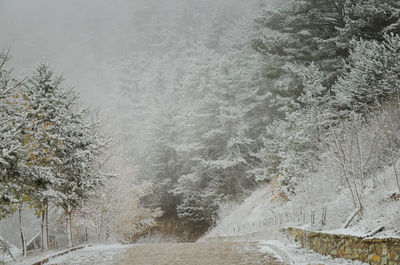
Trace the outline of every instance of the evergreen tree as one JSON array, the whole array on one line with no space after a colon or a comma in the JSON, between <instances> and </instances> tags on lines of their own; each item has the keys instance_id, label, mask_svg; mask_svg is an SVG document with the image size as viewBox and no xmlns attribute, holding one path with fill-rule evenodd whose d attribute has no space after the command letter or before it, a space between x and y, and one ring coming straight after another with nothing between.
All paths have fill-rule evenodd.
<instances>
[{"instance_id":1,"label":"evergreen tree","mask_svg":"<svg viewBox=\"0 0 400 265\"><path fill-rule=\"evenodd\" d=\"M11 77L11 71L6 68L6 64L9 59L8 54L3 51L0 55L0 145L1 149L0 158L0 214L0 219L6 215L11 214L18 210L22 251L23 255L27 256L25 234L23 228L22 218L21 214L24 202L29 201L29 197L34 189L32 185L31 179L27 177L26 165L27 155L27 151L24 144L25 119L21 99L22 96L19 89L21 84Z\"/></svg>"},{"instance_id":2,"label":"evergreen tree","mask_svg":"<svg viewBox=\"0 0 400 265\"><path fill-rule=\"evenodd\" d=\"M386 101L398 96L400 84L400 64L398 59L400 56L400 35L386 34L383 42L362 40L358 42L355 42L355 46L350 55L346 63L346 73L340 77L334 88L338 109L342 111L344 117L348 117L348 111L355 111L367 115L371 112L370 111L376 109L376 104L382 104Z\"/></svg>"},{"instance_id":3,"label":"evergreen tree","mask_svg":"<svg viewBox=\"0 0 400 265\"><path fill-rule=\"evenodd\" d=\"M253 41L253 48L265 56L270 63L266 65L265 72L267 77L276 82L270 91L278 96L279 100L276 104L277 109L282 108L283 112L287 111L292 103L301 95L303 87L301 80L294 70L292 64L299 67L308 66L313 62L324 75L322 83L330 94L331 87L343 71L343 59L347 58L352 40L357 39L375 40L382 41L384 33L399 33L399 3L395 0L386 0L382 1L372 0L358 0L354 1L336 0L305 0L291 2L289 6L277 11L268 11L262 16L256 19L259 24L273 32L277 36L265 35Z\"/></svg>"},{"instance_id":4,"label":"evergreen tree","mask_svg":"<svg viewBox=\"0 0 400 265\"><path fill-rule=\"evenodd\" d=\"M339 46L346 48L351 48L351 44L350 41L354 39L359 40L361 39L366 40L376 40L380 42L385 40L384 34L394 33L395 34L400 34L400 5L399 1L393 0L359 0L354 2L346 8L345 25L339 29L340 36L339 39Z\"/></svg>"},{"instance_id":5,"label":"evergreen tree","mask_svg":"<svg viewBox=\"0 0 400 265\"><path fill-rule=\"evenodd\" d=\"M27 89L31 104L30 120L32 124L33 137L38 143L35 147L35 152L31 157L36 159L40 166L52 168L50 178L44 178L41 182L43 193L36 195L42 205L46 205L50 199L64 209L66 214L67 236L68 247L72 247L71 226L71 213L90 193L96 186L100 185L106 175L102 172L99 158L109 141L99 130L100 123L88 121L88 109L80 109L77 96L74 90L61 87L62 78L54 75L47 65L42 64L37 67L36 74L29 79Z\"/></svg>"},{"instance_id":6,"label":"evergreen tree","mask_svg":"<svg viewBox=\"0 0 400 265\"><path fill-rule=\"evenodd\" d=\"M26 190L31 189L27 179L25 179L21 168L24 165L27 158L27 152L23 142L24 120L23 107L18 99L22 97L19 90L21 83L11 77L11 71L6 68L6 64L9 59L8 53L4 51L0 53L0 120L0 146L1 150L0 157L0 176L1 180L0 185L0 218L7 214L10 214L13 209L9 206L19 203L18 194L22 194L22 190Z\"/></svg>"},{"instance_id":7,"label":"evergreen tree","mask_svg":"<svg viewBox=\"0 0 400 265\"><path fill-rule=\"evenodd\" d=\"M269 35L264 36L253 41L253 47L254 49L273 61L266 69L266 73L270 78L279 79L287 77L291 77L291 82L283 87L282 86L276 87L274 92L284 97L290 96L295 97L301 93L301 86L296 85L297 80L290 70L290 68L284 67L289 63L304 65L310 64L312 62L318 65L322 71L330 74L325 77L324 83L331 85L336 78L338 71L341 67L341 59L347 55L347 51L336 44L339 33L338 29L344 27L346 23L346 17L345 17L347 5L345 0L307 0L303 1L292 1L289 6L277 11L267 11L264 16L255 19L261 26L269 29L278 34L273 37Z\"/></svg>"}]
</instances>

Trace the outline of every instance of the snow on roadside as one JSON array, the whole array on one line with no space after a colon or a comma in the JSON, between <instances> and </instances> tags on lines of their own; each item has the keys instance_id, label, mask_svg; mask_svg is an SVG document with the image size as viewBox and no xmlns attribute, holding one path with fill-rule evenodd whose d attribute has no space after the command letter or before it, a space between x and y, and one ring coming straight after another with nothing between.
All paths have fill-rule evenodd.
<instances>
[{"instance_id":1,"label":"snow on roadside","mask_svg":"<svg viewBox=\"0 0 400 265\"><path fill-rule=\"evenodd\" d=\"M218 221L216 226L203 237L207 238L209 237L232 236L239 236L265 231L280 230L278 229L271 229L271 227L264 223L265 217L271 214L269 210L274 207L278 208L282 206L283 202L279 200L271 201L274 197L274 195L269 186L265 186L255 191L239 205L233 205L224 213L220 213L220 218Z\"/></svg>"},{"instance_id":2,"label":"snow on roadside","mask_svg":"<svg viewBox=\"0 0 400 265\"><path fill-rule=\"evenodd\" d=\"M277 261L284 262L284 259L274 250L269 246L267 245L260 245L260 252L265 253L266 253L270 256L277 260Z\"/></svg>"},{"instance_id":3,"label":"snow on roadside","mask_svg":"<svg viewBox=\"0 0 400 265\"><path fill-rule=\"evenodd\" d=\"M9 262L13 260L13 256L14 258L21 254L21 250L14 245L9 242L0 236L0 263L1 261L5 262ZM8 249L4 252L2 251L6 249L4 248L7 248ZM9 255L11 252L12 257Z\"/></svg>"},{"instance_id":4,"label":"snow on roadside","mask_svg":"<svg viewBox=\"0 0 400 265\"><path fill-rule=\"evenodd\" d=\"M313 251L301 248L298 244L290 243L285 243L281 241L273 240L263 240L259 242L260 251L269 254L274 253L282 258L279 260L283 260L289 264L298 265L322 264L327 265L360 265L367 264L360 261L354 261L343 259L333 258L329 256L324 256ZM284 258L281 253L277 253L274 249L278 249L283 252L288 256ZM290 260L284 260L288 258Z\"/></svg>"},{"instance_id":5,"label":"snow on roadside","mask_svg":"<svg viewBox=\"0 0 400 265\"><path fill-rule=\"evenodd\" d=\"M69 264L74 264L97 265L107 265L116 264L116 260L120 259L128 249L132 247L132 245L124 245L117 244L113 245L98 245L87 247L53 259L47 264Z\"/></svg>"},{"instance_id":6,"label":"snow on roadside","mask_svg":"<svg viewBox=\"0 0 400 265\"><path fill-rule=\"evenodd\" d=\"M16 257L16 261L5 263L8 265L30 265L36 262L48 258L46 257L50 257L59 253L61 251L52 250L50 251L42 252L38 252L34 254L30 255L27 256L29 257L23 257L21 253L20 254L20 255Z\"/></svg>"}]
</instances>

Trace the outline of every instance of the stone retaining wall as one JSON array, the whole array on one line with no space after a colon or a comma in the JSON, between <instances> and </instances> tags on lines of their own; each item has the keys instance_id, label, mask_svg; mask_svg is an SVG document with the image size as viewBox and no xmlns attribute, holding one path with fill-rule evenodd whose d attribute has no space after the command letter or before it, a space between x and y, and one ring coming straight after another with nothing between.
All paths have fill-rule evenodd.
<instances>
[{"instance_id":1,"label":"stone retaining wall","mask_svg":"<svg viewBox=\"0 0 400 265\"><path fill-rule=\"evenodd\" d=\"M293 236L296 241L300 242L302 246L313 250L324 255L329 255L335 258L342 258L360 261L375 265L400 265L400 239L396 238L365 238L348 235L341 235L310 231L297 228L288 228L284 230L288 235Z\"/></svg>"}]
</instances>

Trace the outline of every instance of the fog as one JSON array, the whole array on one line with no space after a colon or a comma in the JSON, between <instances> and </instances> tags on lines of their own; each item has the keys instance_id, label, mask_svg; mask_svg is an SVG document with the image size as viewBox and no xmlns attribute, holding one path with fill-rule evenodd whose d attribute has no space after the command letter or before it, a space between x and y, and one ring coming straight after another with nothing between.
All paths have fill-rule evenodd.
<instances>
[{"instance_id":1,"label":"fog","mask_svg":"<svg viewBox=\"0 0 400 265\"><path fill-rule=\"evenodd\" d=\"M115 58L122 56L127 52L129 41L133 27L140 20L144 18L139 16L148 8L139 1L56 1L49 0L27 1L0 1L0 47L10 48L16 71L21 74L29 73L35 64L44 61L54 66L55 70L63 73L68 83L75 86L81 93L85 103L98 104L107 93L108 84L104 83L104 71L107 64Z\"/></svg>"},{"instance_id":2,"label":"fog","mask_svg":"<svg viewBox=\"0 0 400 265\"><path fill-rule=\"evenodd\" d=\"M115 93L115 78L112 67L117 65L133 53L145 55L146 60L154 62L160 59L160 54L166 54L176 44L183 39L186 43L186 47L207 40L201 39L211 36L213 32L205 32L209 26L221 22L215 21L215 17L224 17L232 19L237 16L239 11L243 11L243 4L236 0L231 1L160 0L143 1L139 0L34 0L0 0L0 47L10 49L16 72L21 75L30 73L34 65L44 61L54 67L55 71L64 74L67 84L75 86L81 93L84 103L94 106L102 105L104 109L110 94ZM158 52L150 52L157 48Z\"/></svg>"}]
</instances>

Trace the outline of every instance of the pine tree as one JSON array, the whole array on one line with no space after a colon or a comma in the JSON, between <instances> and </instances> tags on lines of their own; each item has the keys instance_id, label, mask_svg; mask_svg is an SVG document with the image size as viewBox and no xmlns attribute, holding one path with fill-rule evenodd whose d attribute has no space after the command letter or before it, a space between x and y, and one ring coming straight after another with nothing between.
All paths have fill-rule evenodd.
<instances>
[{"instance_id":1,"label":"pine tree","mask_svg":"<svg viewBox=\"0 0 400 265\"><path fill-rule=\"evenodd\" d=\"M31 156L33 165L38 164L42 167L51 167L51 174L45 176L40 183L40 187L44 192L36 195L41 205L47 206L49 200L53 201L64 209L66 214L67 236L68 247L72 247L71 226L71 218L72 212L90 193L96 186L100 185L106 175L99 171L101 167L99 158L109 141L99 130L100 122L90 120L88 109L83 109L79 107L77 94L71 89L61 87L62 77L56 77L46 64L42 64L37 67L36 73L29 80L26 90L31 103L29 115L32 123L32 129L33 135L29 138L34 138L37 143ZM42 173L38 176L44 177Z\"/></svg>"},{"instance_id":2,"label":"pine tree","mask_svg":"<svg viewBox=\"0 0 400 265\"><path fill-rule=\"evenodd\" d=\"M368 40L376 40L381 42L385 39L384 34L394 33L395 34L400 34L400 3L395 0L358 0L346 8L346 16L345 25L339 29L340 34L339 41L343 48L351 48L351 39L361 40L359 39Z\"/></svg>"},{"instance_id":3,"label":"pine tree","mask_svg":"<svg viewBox=\"0 0 400 265\"><path fill-rule=\"evenodd\" d=\"M3 50L0 54L0 117L1 121L0 130L0 146L2 151L0 157L0 174L1 180L0 189L1 193L0 202L0 217L4 217L4 215L8 214L12 211L8 206L16 201L11 189L13 186L17 186L17 175L13 175L18 171L18 163L25 158L25 150L21 142L22 126L21 124L23 117L20 111L18 102L16 101L17 89L19 85L11 76L11 71L6 68L6 64L9 59L8 53Z\"/></svg>"},{"instance_id":4,"label":"pine tree","mask_svg":"<svg viewBox=\"0 0 400 265\"><path fill-rule=\"evenodd\" d=\"M382 1L372 0L358 0L354 1L336 0L305 0L291 2L289 6L277 11L268 11L256 20L261 26L269 29L268 33L258 38L253 41L253 48L265 56L267 60L265 71L266 76L275 82L270 92L280 97L275 107L285 112L290 108L290 104L300 96L303 90L301 79L293 70L293 64L302 67L314 63L325 76L321 84L327 88L327 93L330 93L331 88L337 79L343 72L343 60L348 57L353 39L377 40L382 41L385 33L399 33L399 3L395 0L386 0ZM277 36L272 36L271 31Z\"/></svg>"},{"instance_id":5,"label":"pine tree","mask_svg":"<svg viewBox=\"0 0 400 265\"><path fill-rule=\"evenodd\" d=\"M400 65L398 59L400 55L400 39L399 35L389 34L384 36L384 41L381 43L375 40L371 41L362 40L354 43L355 47L351 52L346 64L346 72L338 81L333 88L336 95L337 108L342 112L342 116L348 117L350 111L355 111L364 115L368 115L370 111L376 109L377 105L398 96L400 83L399 79L400 75Z\"/></svg>"},{"instance_id":6,"label":"pine tree","mask_svg":"<svg viewBox=\"0 0 400 265\"><path fill-rule=\"evenodd\" d=\"M26 116L24 112L26 107L25 99L21 90L22 83L11 77L11 71L4 67L9 58L7 52L2 52L0 55L0 115L1 122L0 129L0 146L2 150L0 157L0 176L1 180L0 189L1 193L0 202L0 218L8 214L18 212L23 255L27 256L26 245L26 240L23 225L22 216L21 216L24 203L30 202L32 194L35 192L35 185L36 179L32 177L32 173L29 169L27 143L26 133L27 129Z\"/></svg>"},{"instance_id":7,"label":"pine tree","mask_svg":"<svg viewBox=\"0 0 400 265\"><path fill-rule=\"evenodd\" d=\"M277 87L275 92L283 96L298 96L301 91L298 85L294 84L297 80L295 76L291 76L290 68L284 67L289 63L306 65L312 62L318 65L323 72L329 73L324 80L325 84L331 84L335 80L341 65L341 59L347 55L347 50L337 46L336 42L339 35L338 29L344 27L346 22L346 1L342 0L308 0L304 1L293 1L289 6L277 11L267 11L265 15L255 19L260 25L278 33L277 36L264 36L253 41L253 48L274 62L266 70L269 77L275 79L290 77L295 80L290 82L289 88Z\"/></svg>"}]
</instances>

